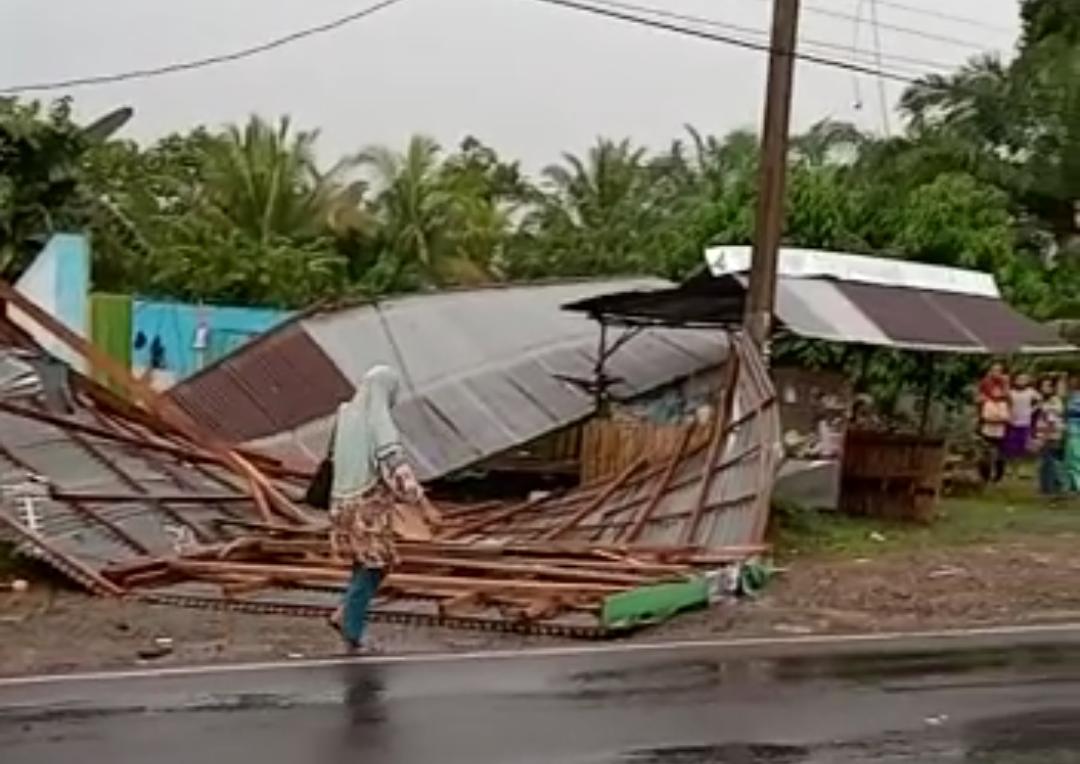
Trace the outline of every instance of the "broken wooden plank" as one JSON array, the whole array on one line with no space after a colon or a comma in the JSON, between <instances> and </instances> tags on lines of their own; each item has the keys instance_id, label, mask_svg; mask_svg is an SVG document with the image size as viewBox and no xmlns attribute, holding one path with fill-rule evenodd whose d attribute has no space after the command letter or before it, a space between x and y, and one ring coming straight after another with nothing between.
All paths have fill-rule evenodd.
<instances>
[{"instance_id":1,"label":"broken wooden plank","mask_svg":"<svg viewBox=\"0 0 1080 764\"><path fill-rule=\"evenodd\" d=\"M542 538L546 540L554 540L568 532L600 507L619 490L630 477L647 463L648 459L643 455L624 468L623 472L592 500L579 510L570 518L551 530L543 534Z\"/></svg>"},{"instance_id":2,"label":"broken wooden plank","mask_svg":"<svg viewBox=\"0 0 1080 764\"><path fill-rule=\"evenodd\" d=\"M630 526L618 537L632 543L638 539L642 531L668 490L671 481L683 460L685 452L691 440L696 428L691 426L686 428L675 453L672 456L670 462L660 478L654 486L648 501L639 511Z\"/></svg>"},{"instance_id":3,"label":"broken wooden plank","mask_svg":"<svg viewBox=\"0 0 1080 764\"><path fill-rule=\"evenodd\" d=\"M727 443L729 432L729 428L736 392L736 382L740 365L738 353L730 353L721 382L721 399L718 404L714 419L711 440L701 475L701 483L690 518L684 526L681 538L682 543L690 543L696 539L715 475L714 469Z\"/></svg>"}]
</instances>

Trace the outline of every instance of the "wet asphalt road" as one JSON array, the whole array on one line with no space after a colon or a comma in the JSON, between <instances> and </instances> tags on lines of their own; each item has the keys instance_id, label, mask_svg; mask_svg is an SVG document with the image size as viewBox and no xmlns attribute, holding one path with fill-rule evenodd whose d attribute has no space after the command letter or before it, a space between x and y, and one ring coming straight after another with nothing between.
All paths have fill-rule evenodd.
<instances>
[{"instance_id":1,"label":"wet asphalt road","mask_svg":"<svg viewBox=\"0 0 1080 764\"><path fill-rule=\"evenodd\" d=\"M282 764L286 762L359 762L378 764L493 764L506 762L596 764L782 764L986 762L1048 764L1080 761L1080 644L949 650L900 644L881 654L865 648L848 653L817 650L808 656L773 650L735 657L729 647L697 646L666 650L285 667L271 669L20 684L0 683L0 759L4 764L174 762Z\"/></svg>"}]
</instances>

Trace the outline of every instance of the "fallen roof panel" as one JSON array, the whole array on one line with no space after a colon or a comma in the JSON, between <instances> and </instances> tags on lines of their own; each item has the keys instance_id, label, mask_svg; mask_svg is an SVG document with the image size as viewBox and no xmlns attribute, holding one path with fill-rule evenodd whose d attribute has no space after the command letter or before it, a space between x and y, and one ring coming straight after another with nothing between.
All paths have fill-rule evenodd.
<instances>
[{"instance_id":1,"label":"fallen roof panel","mask_svg":"<svg viewBox=\"0 0 1080 764\"><path fill-rule=\"evenodd\" d=\"M396 413L404 442L424 480L435 479L497 455L589 416L595 399L570 380L591 381L595 375L598 336L594 323L558 309L567 301L595 295L615 287L657 287L669 283L655 279L615 280L460 290L409 296L384 302L310 314L244 347L221 363L171 389L168 394L196 418L225 437L255 446L297 467L309 467L325 454L332 413L369 368L385 363L401 370L405 383ZM615 396L634 396L718 366L726 353L723 339L715 332L653 331L634 338L609 359L606 370L621 381L611 388ZM312 355L318 352L308 368L295 358L301 352ZM268 374L266 367L296 370L290 373Z\"/></svg>"}]
</instances>

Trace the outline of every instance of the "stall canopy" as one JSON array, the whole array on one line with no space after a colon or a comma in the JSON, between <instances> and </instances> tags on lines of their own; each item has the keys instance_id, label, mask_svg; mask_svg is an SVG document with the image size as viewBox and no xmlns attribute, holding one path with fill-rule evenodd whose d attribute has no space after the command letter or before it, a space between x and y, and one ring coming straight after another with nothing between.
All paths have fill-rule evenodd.
<instances>
[{"instance_id":1,"label":"stall canopy","mask_svg":"<svg viewBox=\"0 0 1080 764\"><path fill-rule=\"evenodd\" d=\"M1057 353L1076 350L1050 329L1016 312L1003 300L992 275L980 272L890 259L821 251L783 248L780 253L775 314L781 328L801 337L922 351L980 354ZM751 256L749 247L720 247L705 251L706 268L677 288L613 293L568 304L565 309L588 314L603 323L633 326L732 326L742 323Z\"/></svg>"}]
</instances>

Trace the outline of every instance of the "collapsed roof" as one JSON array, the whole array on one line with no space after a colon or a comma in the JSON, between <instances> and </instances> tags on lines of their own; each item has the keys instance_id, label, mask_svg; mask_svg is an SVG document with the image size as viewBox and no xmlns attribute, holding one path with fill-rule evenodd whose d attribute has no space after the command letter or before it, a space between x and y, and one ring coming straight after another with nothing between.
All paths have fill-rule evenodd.
<instances>
[{"instance_id":1,"label":"collapsed roof","mask_svg":"<svg viewBox=\"0 0 1080 764\"><path fill-rule=\"evenodd\" d=\"M586 319L558 310L562 304L617 290L663 288L671 283L656 279L618 279L612 280L455 290L310 312L273 331L170 390L168 396L192 416L225 439L255 446L296 466L310 466L324 455L333 412L367 370L378 363L398 367L406 381L396 413L406 446L423 479L435 479L477 463L589 416L595 403L583 384L594 379L598 349L596 327ZM609 391L616 397L632 397L718 366L726 355L722 333L652 330L638 336L605 361L605 372L618 381Z\"/></svg>"},{"instance_id":2,"label":"collapsed roof","mask_svg":"<svg viewBox=\"0 0 1080 764\"><path fill-rule=\"evenodd\" d=\"M92 592L202 607L325 616L332 611L351 564L330 550L327 518L295 504L302 478L271 458L227 443L1 280L0 299L16 306L131 396L131 403L52 360L0 314L0 368L15 370L0 402L0 532ZM744 337L731 338L722 392L706 430L688 432L678 452L659 459L650 454L607 482L513 507L469 507L460 513L397 507L394 526L401 544L402 562L385 580L375 618L596 637L662 616L654 607L661 594L667 616L684 606L703 606L712 595L704 571L745 560L762 551L779 436L775 395L759 356Z\"/></svg>"},{"instance_id":3,"label":"collapsed roof","mask_svg":"<svg viewBox=\"0 0 1080 764\"><path fill-rule=\"evenodd\" d=\"M808 338L922 351L976 354L1049 353L1071 352L1075 349L1049 329L1015 311L1002 298L991 274L891 259L783 247L779 256L775 315L784 330ZM654 326L738 326L743 320L751 252L749 247L720 247L706 251L707 269L678 287L656 290L624 290L570 304L567 308L612 323Z\"/></svg>"}]
</instances>

